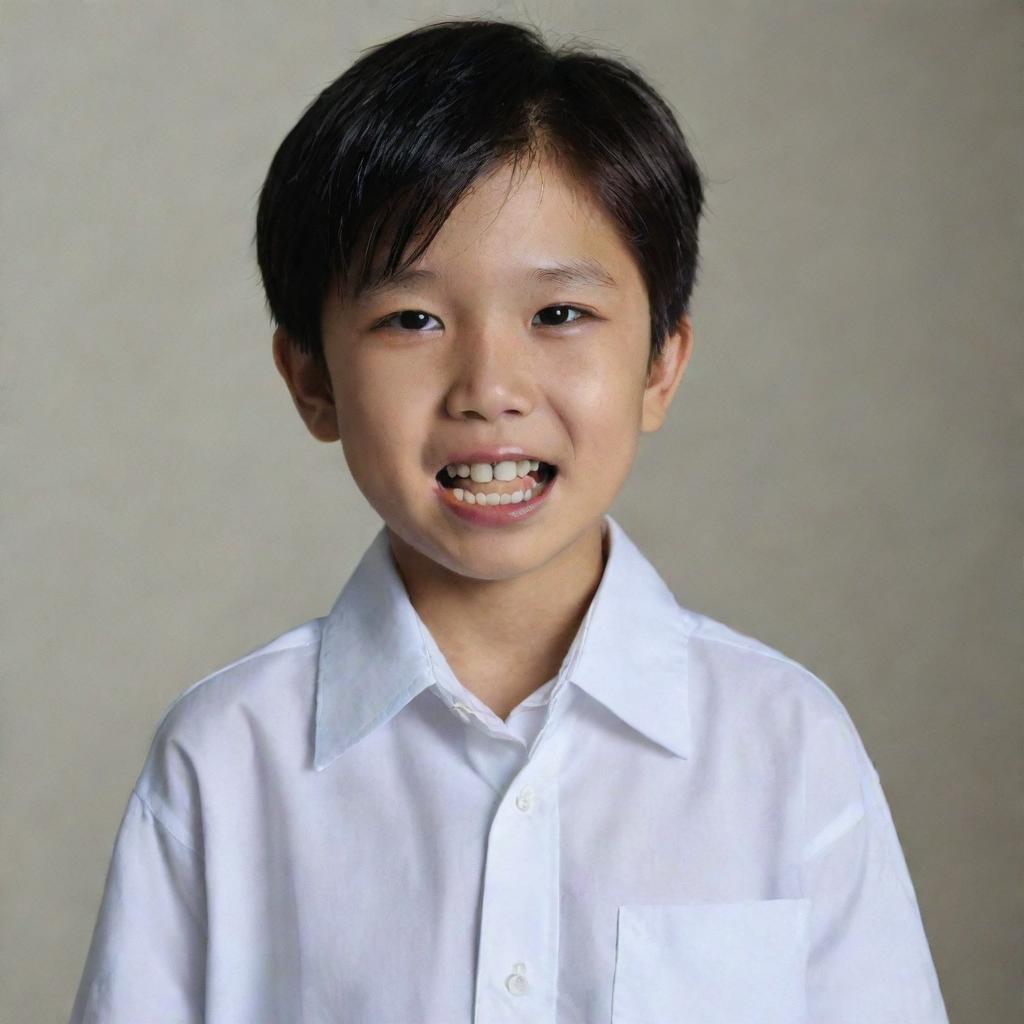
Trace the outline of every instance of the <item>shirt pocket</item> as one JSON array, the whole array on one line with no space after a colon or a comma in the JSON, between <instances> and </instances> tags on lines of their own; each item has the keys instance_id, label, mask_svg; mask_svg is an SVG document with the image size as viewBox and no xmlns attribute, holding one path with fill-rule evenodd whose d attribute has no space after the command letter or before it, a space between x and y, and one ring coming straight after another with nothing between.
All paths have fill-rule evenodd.
<instances>
[{"instance_id":1,"label":"shirt pocket","mask_svg":"<svg viewBox=\"0 0 1024 1024\"><path fill-rule=\"evenodd\" d=\"M611 1024L803 1024L807 1020L805 983L810 897L739 901L619 906Z\"/></svg>"}]
</instances>

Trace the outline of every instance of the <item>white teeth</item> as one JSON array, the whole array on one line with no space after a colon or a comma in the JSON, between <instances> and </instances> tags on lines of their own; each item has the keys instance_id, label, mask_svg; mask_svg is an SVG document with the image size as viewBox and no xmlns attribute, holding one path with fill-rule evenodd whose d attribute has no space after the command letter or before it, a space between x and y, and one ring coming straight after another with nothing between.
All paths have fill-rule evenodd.
<instances>
[{"instance_id":1,"label":"white teeth","mask_svg":"<svg viewBox=\"0 0 1024 1024\"><path fill-rule=\"evenodd\" d=\"M474 483L485 484L495 481L504 482L520 479L531 486L507 494L474 492L461 487L452 488L455 499L463 503L488 506L514 504L531 500L533 496L540 493L546 485L536 480L536 474L540 467L540 460L523 459L519 460L503 460L497 463L447 464L445 470L449 478L471 479Z\"/></svg>"},{"instance_id":2,"label":"white teeth","mask_svg":"<svg viewBox=\"0 0 1024 1024\"><path fill-rule=\"evenodd\" d=\"M518 490L510 494L499 495L493 492L489 494L476 493L457 487L452 490L456 499L469 504L490 505L496 505L515 504L531 500L534 494L539 494L546 484L538 483L532 487L525 490Z\"/></svg>"},{"instance_id":3,"label":"white teeth","mask_svg":"<svg viewBox=\"0 0 1024 1024\"><path fill-rule=\"evenodd\" d=\"M446 465L445 470L450 478L471 478L474 482L485 483L495 480L508 481L526 476L529 472L539 470L540 460L506 460L495 463L451 464Z\"/></svg>"}]
</instances>

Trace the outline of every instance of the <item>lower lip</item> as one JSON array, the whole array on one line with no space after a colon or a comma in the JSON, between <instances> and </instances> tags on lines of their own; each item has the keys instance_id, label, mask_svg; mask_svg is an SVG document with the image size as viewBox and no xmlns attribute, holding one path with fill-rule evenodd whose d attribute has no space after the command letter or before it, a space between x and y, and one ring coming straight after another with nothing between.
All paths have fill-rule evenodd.
<instances>
[{"instance_id":1,"label":"lower lip","mask_svg":"<svg viewBox=\"0 0 1024 1024\"><path fill-rule=\"evenodd\" d=\"M540 493L529 500L513 504L499 505L471 505L456 498L452 490L443 486L434 479L435 491L441 501L451 512L467 522L485 526L502 526L520 521L534 514L543 504L558 478L557 474L547 481Z\"/></svg>"}]
</instances>

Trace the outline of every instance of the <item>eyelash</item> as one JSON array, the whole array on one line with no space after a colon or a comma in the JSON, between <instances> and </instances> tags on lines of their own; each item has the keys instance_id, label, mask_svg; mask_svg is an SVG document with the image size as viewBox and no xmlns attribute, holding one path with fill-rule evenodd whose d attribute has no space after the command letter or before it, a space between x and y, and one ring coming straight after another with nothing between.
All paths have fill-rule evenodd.
<instances>
[{"instance_id":1,"label":"eyelash","mask_svg":"<svg viewBox=\"0 0 1024 1024\"><path fill-rule=\"evenodd\" d=\"M550 309L571 309L580 314L577 318L558 325L540 325L543 326L551 326L555 328L575 325L585 319L595 319L595 315L586 309L567 303L556 303L543 308L538 312L543 312ZM409 309L395 312L375 323L371 330L385 329L388 323L405 312L412 312L425 313L425 310ZM426 333L426 331L419 331L409 330L404 333ZM395 330L404 330L399 327ZM430 313L425 315L432 316Z\"/></svg>"}]
</instances>

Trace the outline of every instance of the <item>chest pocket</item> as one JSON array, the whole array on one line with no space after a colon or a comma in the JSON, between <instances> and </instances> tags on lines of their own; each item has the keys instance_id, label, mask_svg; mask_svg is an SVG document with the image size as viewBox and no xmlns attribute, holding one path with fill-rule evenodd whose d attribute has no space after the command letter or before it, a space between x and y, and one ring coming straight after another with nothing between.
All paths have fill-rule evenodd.
<instances>
[{"instance_id":1,"label":"chest pocket","mask_svg":"<svg viewBox=\"0 0 1024 1024\"><path fill-rule=\"evenodd\" d=\"M611 1024L806 1024L805 970L807 961L809 897L762 900L619 906Z\"/></svg>"}]
</instances>

